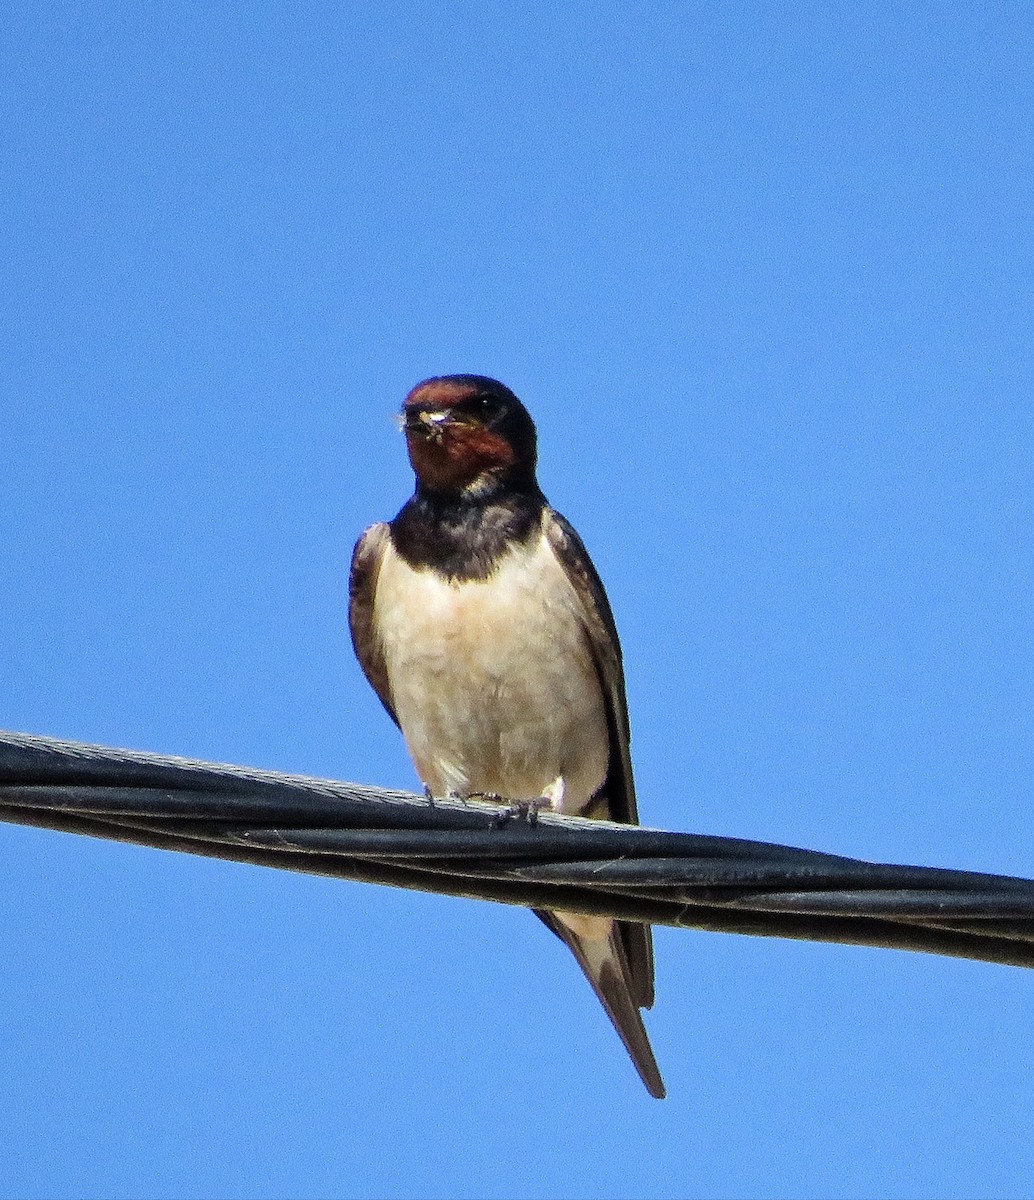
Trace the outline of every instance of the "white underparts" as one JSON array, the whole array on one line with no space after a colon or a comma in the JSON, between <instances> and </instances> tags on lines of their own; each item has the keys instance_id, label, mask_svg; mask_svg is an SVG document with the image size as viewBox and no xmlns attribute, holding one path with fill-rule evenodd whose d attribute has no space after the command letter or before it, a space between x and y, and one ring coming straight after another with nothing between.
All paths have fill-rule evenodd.
<instances>
[{"instance_id":1,"label":"white underparts","mask_svg":"<svg viewBox=\"0 0 1034 1200\"><path fill-rule=\"evenodd\" d=\"M413 570L388 545L379 573L375 608L393 704L418 774L437 794L486 792L517 800L545 797L557 811L580 812L603 783L608 765L608 731L603 697L581 614L581 602L544 535L504 556L493 575L482 581L450 581L429 568Z\"/></svg>"}]
</instances>

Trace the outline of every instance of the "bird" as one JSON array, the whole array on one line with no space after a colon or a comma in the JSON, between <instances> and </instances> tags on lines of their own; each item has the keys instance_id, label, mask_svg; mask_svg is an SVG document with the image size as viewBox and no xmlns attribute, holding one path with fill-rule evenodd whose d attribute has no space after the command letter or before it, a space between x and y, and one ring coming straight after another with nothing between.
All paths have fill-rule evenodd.
<instances>
[{"instance_id":1,"label":"bird","mask_svg":"<svg viewBox=\"0 0 1034 1200\"><path fill-rule=\"evenodd\" d=\"M402 735L427 795L531 802L559 812L638 825L622 657L611 607L594 565L574 527L549 505L537 481L537 432L528 410L507 386L486 376L463 374L426 378L405 396L400 418L415 479L415 492L391 521L375 523L360 536L353 553L349 583L349 623L353 646L364 674ZM666 1090L639 1010L654 1005L653 939L649 925L591 915L536 910L536 914L569 948L611 1020L650 1096L663 1099Z\"/></svg>"}]
</instances>

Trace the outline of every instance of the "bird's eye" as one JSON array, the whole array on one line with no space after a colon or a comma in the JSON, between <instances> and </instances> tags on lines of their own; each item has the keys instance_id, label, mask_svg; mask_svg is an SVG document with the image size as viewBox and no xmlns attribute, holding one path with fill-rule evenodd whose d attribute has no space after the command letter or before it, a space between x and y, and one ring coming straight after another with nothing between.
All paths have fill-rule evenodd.
<instances>
[{"instance_id":1,"label":"bird's eye","mask_svg":"<svg viewBox=\"0 0 1034 1200\"><path fill-rule=\"evenodd\" d=\"M496 398L489 395L476 396L475 405L476 411L483 416L491 416L497 413L500 408L499 402Z\"/></svg>"}]
</instances>

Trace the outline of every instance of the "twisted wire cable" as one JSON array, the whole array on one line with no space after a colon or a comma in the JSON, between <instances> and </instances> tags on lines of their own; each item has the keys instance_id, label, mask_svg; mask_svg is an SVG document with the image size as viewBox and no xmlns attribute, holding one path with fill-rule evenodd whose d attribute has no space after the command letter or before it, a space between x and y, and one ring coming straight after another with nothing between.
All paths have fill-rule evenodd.
<instances>
[{"instance_id":1,"label":"twisted wire cable","mask_svg":"<svg viewBox=\"0 0 1034 1200\"><path fill-rule=\"evenodd\" d=\"M541 812L535 821L510 817L495 804L436 798L368 786L104 747L25 734L0 732L0 820L282 869L542 909L572 911L691 929L913 950L1024 967L1034 966L1034 880L925 867L879 864L771 843L657 830Z\"/></svg>"}]
</instances>

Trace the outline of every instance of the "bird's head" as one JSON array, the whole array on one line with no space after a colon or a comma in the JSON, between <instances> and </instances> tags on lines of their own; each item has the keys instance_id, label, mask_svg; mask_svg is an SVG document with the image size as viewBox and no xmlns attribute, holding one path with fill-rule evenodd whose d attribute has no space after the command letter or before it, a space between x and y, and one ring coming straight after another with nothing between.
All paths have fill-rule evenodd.
<instances>
[{"instance_id":1,"label":"bird's head","mask_svg":"<svg viewBox=\"0 0 1034 1200\"><path fill-rule=\"evenodd\" d=\"M408 453L420 488L426 492L475 496L488 494L502 487L535 487L536 437L535 425L522 403L508 388L493 379L475 375L456 375L430 378L419 384L406 397L400 419L407 441Z\"/></svg>"}]
</instances>

